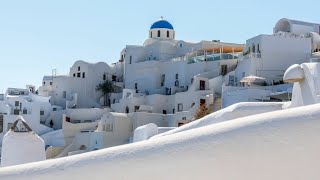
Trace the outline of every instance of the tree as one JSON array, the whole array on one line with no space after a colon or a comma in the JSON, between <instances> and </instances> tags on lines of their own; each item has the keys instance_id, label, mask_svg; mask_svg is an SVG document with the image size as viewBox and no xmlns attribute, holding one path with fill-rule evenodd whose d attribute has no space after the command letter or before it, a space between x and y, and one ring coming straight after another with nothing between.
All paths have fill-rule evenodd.
<instances>
[{"instance_id":1,"label":"tree","mask_svg":"<svg viewBox=\"0 0 320 180\"><path fill-rule=\"evenodd\" d=\"M201 118L206 116L207 115L211 114L213 111L213 107L211 106L207 107L204 105L200 105L195 114L193 119L196 120L200 119Z\"/></svg>"},{"instance_id":2,"label":"tree","mask_svg":"<svg viewBox=\"0 0 320 180\"><path fill-rule=\"evenodd\" d=\"M115 86L114 86L112 81L107 80L106 79L103 83L99 84L96 88L97 91L101 91L104 97L104 105L107 105L107 101L110 97L111 93L115 91ZM108 105L110 105L109 103Z\"/></svg>"}]
</instances>

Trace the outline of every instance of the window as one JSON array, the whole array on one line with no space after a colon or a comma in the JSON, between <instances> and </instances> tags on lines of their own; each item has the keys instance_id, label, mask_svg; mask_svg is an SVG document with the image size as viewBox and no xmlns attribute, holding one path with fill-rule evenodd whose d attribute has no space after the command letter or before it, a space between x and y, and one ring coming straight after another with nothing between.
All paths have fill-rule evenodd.
<instances>
[{"instance_id":1,"label":"window","mask_svg":"<svg viewBox=\"0 0 320 180\"><path fill-rule=\"evenodd\" d=\"M160 37L160 30L158 30L158 37Z\"/></svg>"},{"instance_id":2,"label":"window","mask_svg":"<svg viewBox=\"0 0 320 180\"><path fill-rule=\"evenodd\" d=\"M82 78L85 78L85 72L82 73Z\"/></svg>"},{"instance_id":3,"label":"window","mask_svg":"<svg viewBox=\"0 0 320 180\"><path fill-rule=\"evenodd\" d=\"M229 76L229 81L232 82L234 81L234 76L229 75L231 76Z\"/></svg>"},{"instance_id":4,"label":"window","mask_svg":"<svg viewBox=\"0 0 320 180\"><path fill-rule=\"evenodd\" d=\"M129 64L133 63L132 62L132 56L130 56L129 59Z\"/></svg>"},{"instance_id":5,"label":"window","mask_svg":"<svg viewBox=\"0 0 320 180\"><path fill-rule=\"evenodd\" d=\"M255 53L255 44L253 42L252 48L252 52Z\"/></svg>"},{"instance_id":6,"label":"window","mask_svg":"<svg viewBox=\"0 0 320 180\"><path fill-rule=\"evenodd\" d=\"M53 111L57 111L57 108L53 108Z\"/></svg>"},{"instance_id":7,"label":"window","mask_svg":"<svg viewBox=\"0 0 320 180\"><path fill-rule=\"evenodd\" d=\"M44 115L44 111L42 110L40 110L40 115Z\"/></svg>"},{"instance_id":8,"label":"window","mask_svg":"<svg viewBox=\"0 0 320 180\"><path fill-rule=\"evenodd\" d=\"M45 81L43 81L43 85L45 85Z\"/></svg>"},{"instance_id":9,"label":"window","mask_svg":"<svg viewBox=\"0 0 320 180\"><path fill-rule=\"evenodd\" d=\"M161 86L164 86L165 78L165 74L162 74L161 79Z\"/></svg>"},{"instance_id":10,"label":"window","mask_svg":"<svg viewBox=\"0 0 320 180\"><path fill-rule=\"evenodd\" d=\"M135 83L135 89L138 89L138 83Z\"/></svg>"},{"instance_id":11,"label":"window","mask_svg":"<svg viewBox=\"0 0 320 180\"><path fill-rule=\"evenodd\" d=\"M150 32L150 38L152 38L152 32Z\"/></svg>"},{"instance_id":12,"label":"window","mask_svg":"<svg viewBox=\"0 0 320 180\"><path fill-rule=\"evenodd\" d=\"M227 65L221 65L221 75L223 75L223 76L227 74Z\"/></svg>"},{"instance_id":13,"label":"window","mask_svg":"<svg viewBox=\"0 0 320 180\"><path fill-rule=\"evenodd\" d=\"M182 120L186 120L186 117L182 117Z\"/></svg>"},{"instance_id":14,"label":"window","mask_svg":"<svg viewBox=\"0 0 320 180\"><path fill-rule=\"evenodd\" d=\"M112 81L116 81L116 78L118 78L114 75L112 75Z\"/></svg>"},{"instance_id":15,"label":"window","mask_svg":"<svg viewBox=\"0 0 320 180\"><path fill-rule=\"evenodd\" d=\"M167 111L165 110L163 110L163 114L167 114Z\"/></svg>"},{"instance_id":16,"label":"window","mask_svg":"<svg viewBox=\"0 0 320 180\"><path fill-rule=\"evenodd\" d=\"M179 80L179 75L177 74L175 76L177 81L178 78Z\"/></svg>"},{"instance_id":17,"label":"window","mask_svg":"<svg viewBox=\"0 0 320 180\"><path fill-rule=\"evenodd\" d=\"M183 105L184 104L180 103L178 105L178 112L184 111L183 110Z\"/></svg>"},{"instance_id":18,"label":"window","mask_svg":"<svg viewBox=\"0 0 320 180\"><path fill-rule=\"evenodd\" d=\"M178 87L179 85L179 80L176 80L175 82L175 86Z\"/></svg>"},{"instance_id":19,"label":"window","mask_svg":"<svg viewBox=\"0 0 320 180\"><path fill-rule=\"evenodd\" d=\"M125 113L127 113L128 115L129 111L129 107L126 107L125 109Z\"/></svg>"},{"instance_id":20,"label":"window","mask_svg":"<svg viewBox=\"0 0 320 180\"><path fill-rule=\"evenodd\" d=\"M50 82L51 87L53 84L53 82Z\"/></svg>"},{"instance_id":21,"label":"window","mask_svg":"<svg viewBox=\"0 0 320 180\"><path fill-rule=\"evenodd\" d=\"M19 106L19 101L15 101L15 106Z\"/></svg>"},{"instance_id":22,"label":"window","mask_svg":"<svg viewBox=\"0 0 320 180\"><path fill-rule=\"evenodd\" d=\"M76 75L77 74L73 73L73 77L76 77Z\"/></svg>"},{"instance_id":23,"label":"window","mask_svg":"<svg viewBox=\"0 0 320 180\"><path fill-rule=\"evenodd\" d=\"M113 99L113 104L115 104L116 100L117 99Z\"/></svg>"},{"instance_id":24,"label":"window","mask_svg":"<svg viewBox=\"0 0 320 180\"><path fill-rule=\"evenodd\" d=\"M78 71L80 71L80 66L78 66Z\"/></svg>"},{"instance_id":25,"label":"window","mask_svg":"<svg viewBox=\"0 0 320 180\"><path fill-rule=\"evenodd\" d=\"M63 91L63 98L66 98L67 94L66 96L66 91Z\"/></svg>"},{"instance_id":26,"label":"window","mask_svg":"<svg viewBox=\"0 0 320 180\"><path fill-rule=\"evenodd\" d=\"M260 46L261 45L257 44L257 53L261 53L260 50Z\"/></svg>"},{"instance_id":27,"label":"window","mask_svg":"<svg viewBox=\"0 0 320 180\"><path fill-rule=\"evenodd\" d=\"M140 106L135 106L135 112L137 112L139 110Z\"/></svg>"},{"instance_id":28,"label":"window","mask_svg":"<svg viewBox=\"0 0 320 180\"><path fill-rule=\"evenodd\" d=\"M175 109L173 109L173 114L175 114Z\"/></svg>"},{"instance_id":29,"label":"window","mask_svg":"<svg viewBox=\"0 0 320 180\"><path fill-rule=\"evenodd\" d=\"M27 114L27 109L24 108L23 110L23 114Z\"/></svg>"},{"instance_id":30,"label":"window","mask_svg":"<svg viewBox=\"0 0 320 180\"><path fill-rule=\"evenodd\" d=\"M205 99L200 99L200 106L205 105L206 101Z\"/></svg>"},{"instance_id":31,"label":"window","mask_svg":"<svg viewBox=\"0 0 320 180\"><path fill-rule=\"evenodd\" d=\"M106 74L103 74L103 80L106 80Z\"/></svg>"},{"instance_id":32,"label":"window","mask_svg":"<svg viewBox=\"0 0 320 180\"><path fill-rule=\"evenodd\" d=\"M81 77L81 73L77 73L77 77L81 78L79 77Z\"/></svg>"},{"instance_id":33,"label":"window","mask_svg":"<svg viewBox=\"0 0 320 180\"><path fill-rule=\"evenodd\" d=\"M167 38L169 38L169 31L167 31Z\"/></svg>"},{"instance_id":34,"label":"window","mask_svg":"<svg viewBox=\"0 0 320 180\"><path fill-rule=\"evenodd\" d=\"M181 42L179 46L182 47L183 46Z\"/></svg>"},{"instance_id":35,"label":"window","mask_svg":"<svg viewBox=\"0 0 320 180\"><path fill-rule=\"evenodd\" d=\"M19 109L14 109L14 115L19 115L20 114L19 111L20 113Z\"/></svg>"},{"instance_id":36,"label":"window","mask_svg":"<svg viewBox=\"0 0 320 180\"><path fill-rule=\"evenodd\" d=\"M0 115L0 133L4 132L3 131L3 115Z\"/></svg>"},{"instance_id":37,"label":"window","mask_svg":"<svg viewBox=\"0 0 320 180\"><path fill-rule=\"evenodd\" d=\"M113 130L113 125L111 124L106 124L106 128L105 126L106 132L112 132Z\"/></svg>"},{"instance_id":38,"label":"window","mask_svg":"<svg viewBox=\"0 0 320 180\"><path fill-rule=\"evenodd\" d=\"M200 90L205 90L205 81L201 80L200 81Z\"/></svg>"}]
</instances>

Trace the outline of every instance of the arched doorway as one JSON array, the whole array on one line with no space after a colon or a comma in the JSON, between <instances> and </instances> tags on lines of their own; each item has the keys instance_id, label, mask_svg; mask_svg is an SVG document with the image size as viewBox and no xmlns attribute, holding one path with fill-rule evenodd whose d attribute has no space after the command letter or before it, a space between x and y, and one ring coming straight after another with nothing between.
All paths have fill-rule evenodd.
<instances>
[{"instance_id":1,"label":"arched doorway","mask_svg":"<svg viewBox=\"0 0 320 180\"><path fill-rule=\"evenodd\" d=\"M129 107L127 106L125 109L125 113L127 113L128 115L129 111Z\"/></svg>"}]
</instances>

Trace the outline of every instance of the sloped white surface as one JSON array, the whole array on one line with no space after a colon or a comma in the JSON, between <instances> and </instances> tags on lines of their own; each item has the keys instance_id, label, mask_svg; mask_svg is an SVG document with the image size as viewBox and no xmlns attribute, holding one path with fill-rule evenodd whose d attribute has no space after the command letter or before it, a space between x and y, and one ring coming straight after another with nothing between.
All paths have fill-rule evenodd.
<instances>
[{"instance_id":1,"label":"sloped white surface","mask_svg":"<svg viewBox=\"0 0 320 180\"><path fill-rule=\"evenodd\" d=\"M142 126L139 127L135 129L134 133L133 142L137 142L149 139L149 138L158 134L158 127L157 125L153 123L149 123L149 124Z\"/></svg>"},{"instance_id":2,"label":"sloped white surface","mask_svg":"<svg viewBox=\"0 0 320 180\"><path fill-rule=\"evenodd\" d=\"M260 102L245 102L241 103L238 103L230 106L213 113L193 122L187 124L183 126L167 132L158 135L151 138L155 138L180 132L205 126L217 123L247 116L259 114L278 110L281 110L284 104L285 103L269 102L262 103Z\"/></svg>"},{"instance_id":3,"label":"sloped white surface","mask_svg":"<svg viewBox=\"0 0 320 180\"><path fill-rule=\"evenodd\" d=\"M46 146L48 145L51 146L65 146L65 142L64 135L62 129L54 131L53 131L45 134L41 136L40 136L43 140Z\"/></svg>"},{"instance_id":4,"label":"sloped white surface","mask_svg":"<svg viewBox=\"0 0 320 180\"><path fill-rule=\"evenodd\" d=\"M10 131L7 132L3 138L2 148L1 155L1 166L11 166L19 164L27 163L44 160L46 159L45 150L45 146L43 140L33 132L14 132L10 130Z\"/></svg>"},{"instance_id":5,"label":"sloped white surface","mask_svg":"<svg viewBox=\"0 0 320 180\"><path fill-rule=\"evenodd\" d=\"M88 153L68 157L12 167L0 168L0 179L21 180L27 179L40 180L72 179L83 180L94 179L98 180L111 179L233 179L241 180L254 179L264 180L277 179L320 179L320 175L318 166L320 158L319 154L320 150L320 104L312 105L256 115L211 125L155 139Z\"/></svg>"}]
</instances>

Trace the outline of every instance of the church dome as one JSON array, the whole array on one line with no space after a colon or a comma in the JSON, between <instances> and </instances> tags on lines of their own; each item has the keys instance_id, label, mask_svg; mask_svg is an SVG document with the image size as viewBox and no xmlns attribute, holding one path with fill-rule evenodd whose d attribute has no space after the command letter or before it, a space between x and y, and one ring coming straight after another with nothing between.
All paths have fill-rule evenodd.
<instances>
[{"instance_id":1,"label":"church dome","mask_svg":"<svg viewBox=\"0 0 320 180\"><path fill-rule=\"evenodd\" d=\"M149 28L151 29L164 28L168 29L172 29L172 30L174 29L172 25L172 24L165 20L161 19L159 20L152 24L153 25Z\"/></svg>"}]
</instances>

